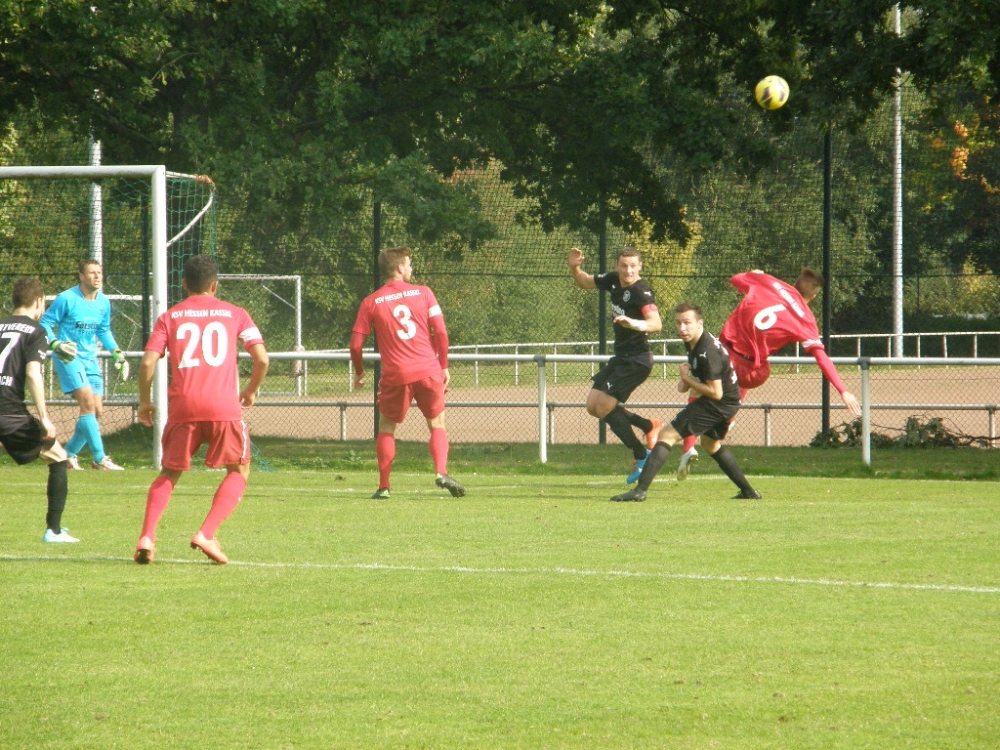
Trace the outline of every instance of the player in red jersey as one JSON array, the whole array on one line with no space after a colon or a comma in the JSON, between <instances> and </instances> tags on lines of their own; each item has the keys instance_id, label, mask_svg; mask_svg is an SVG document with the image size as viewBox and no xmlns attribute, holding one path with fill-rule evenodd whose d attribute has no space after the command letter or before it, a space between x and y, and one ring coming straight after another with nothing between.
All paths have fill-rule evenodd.
<instances>
[{"instance_id":1,"label":"player in red jersey","mask_svg":"<svg viewBox=\"0 0 1000 750\"><path fill-rule=\"evenodd\" d=\"M146 345L139 371L138 422L151 427L156 410L150 397L157 362L168 352L171 376L168 394L168 415L162 438L162 471L149 488L143 525L134 558L141 565L154 560L156 526L182 473L190 468L191 458L204 442L208 444L205 465L211 468L225 466L227 473L214 496L212 506L202 526L191 540L191 547L202 551L211 559L222 564L229 562L215 538L215 531L240 502L250 474L250 440L241 409L253 405L270 363L260 332L244 309L215 298L218 286L216 262L206 256L193 256L185 262L182 283L187 298L160 316ZM238 346L241 341L253 362L250 380L240 392L237 366Z\"/></svg>"},{"instance_id":2,"label":"player in red jersey","mask_svg":"<svg viewBox=\"0 0 1000 750\"><path fill-rule=\"evenodd\" d=\"M767 380L770 373L768 357L790 343L797 342L814 357L823 374L840 394L848 410L856 417L861 415L860 403L844 386L821 341L816 321L808 306L826 283L821 275L807 268L800 273L793 286L759 270L734 275L729 282L745 296L723 326L719 338L730 352L744 397L747 390L759 387Z\"/></svg>"},{"instance_id":3,"label":"player in red jersey","mask_svg":"<svg viewBox=\"0 0 1000 750\"><path fill-rule=\"evenodd\" d=\"M430 287L409 284L412 273L411 249L406 246L381 250L379 257L379 269L386 284L362 301L352 332L350 352L355 372L355 386L364 387L364 367L361 348L369 334L374 330L381 358L382 370L378 388L379 421L376 449L379 472L379 486L372 499L389 498L391 466L395 456L395 430L404 420L412 399L416 401L430 428L429 450L437 473L436 485L449 491L453 497L464 497L465 489L446 473L449 443L444 426L445 395L450 378L448 367L448 337L441 309Z\"/></svg>"}]
</instances>

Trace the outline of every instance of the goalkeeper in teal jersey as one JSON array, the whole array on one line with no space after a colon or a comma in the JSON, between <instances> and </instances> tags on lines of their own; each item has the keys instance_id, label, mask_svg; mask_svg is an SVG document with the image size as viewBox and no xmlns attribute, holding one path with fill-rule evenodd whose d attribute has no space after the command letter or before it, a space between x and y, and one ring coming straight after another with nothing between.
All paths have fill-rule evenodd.
<instances>
[{"instance_id":1,"label":"goalkeeper in teal jersey","mask_svg":"<svg viewBox=\"0 0 1000 750\"><path fill-rule=\"evenodd\" d=\"M91 451L93 469L122 470L105 452L98 422L103 412L104 382L97 359L97 343L112 353L113 363L124 381L128 376L128 364L110 329L111 311L110 299L100 290L103 284L103 272L100 262L91 259L82 262L79 267L79 285L60 293L39 321L47 333L55 369L63 393L72 395L79 404L80 414L73 436L66 444L70 468L81 469L77 455L86 444Z\"/></svg>"}]
</instances>

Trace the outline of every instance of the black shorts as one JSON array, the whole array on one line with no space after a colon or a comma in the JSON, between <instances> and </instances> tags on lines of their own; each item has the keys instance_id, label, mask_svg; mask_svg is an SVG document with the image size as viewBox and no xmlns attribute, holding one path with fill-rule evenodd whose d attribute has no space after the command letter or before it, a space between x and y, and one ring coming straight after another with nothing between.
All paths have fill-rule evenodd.
<instances>
[{"instance_id":1,"label":"black shorts","mask_svg":"<svg viewBox=\"0 0 1000 750\"><path fill-rule=\"evenodd\" d=\"M699 397L679 412L671 422L672 427L683 438L693 435L703 435L715 440L723 440L727 435L731 420L738 413L739 405L722 404L706 397Z\"/></svg>"},{"instance_id":2,"label":"black shorts","mask_svg":"<svg viewBox=\"0 0 1000 750\"><path fill-rule=\"evenodd\" d=\"M620 402L625 402L634 390L640 386L648 377L653 367L652 352L628 357L613 356L604 367L595 374L592 378L594 389L605 393L615 398Z\"/></svg>"},{"instance_id":3,"label":"black shorts","mask_svg":"<svg viewBox=\"0 0 1000 750\"><path fill-rule=\"evenodd\" d=\"M0 415L0 442L9 454L18 465L27 464L37 459L42 450L52 447L55 440L46 440L44 436L45 432L40 422L33 416L29 414L23 415Z\"/></svg>"}]
</instances>

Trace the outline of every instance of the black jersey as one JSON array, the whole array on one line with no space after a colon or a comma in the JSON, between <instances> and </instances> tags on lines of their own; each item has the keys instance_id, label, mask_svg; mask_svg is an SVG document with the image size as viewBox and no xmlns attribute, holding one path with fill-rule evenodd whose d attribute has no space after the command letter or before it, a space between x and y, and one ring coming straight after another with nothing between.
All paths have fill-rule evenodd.
<instances>
[{"instance_id":1,"label":"black jersey","mask_svg":"<svg viewBox=\"0 0 1000 750\"><path fill-rule=\"evenodd\" d=\"M615 271L593 276L598 289L610 292L611 305L613 318L620 315L639 320L644 320L643 309L651 305L655 306L655 298L651 287L644 279L640 279L630 286L622 288L619 274ZM646 333L621 326L614 325L614 352L616 356L627 356L651 352Z\"/></svg>"},{"instance_id":2,"label":"black jersey","mask_svg":"<svg viewBox=\"0 0 1000 750\"><path fill-rule=\"evenodd\" d=\"M736 374L730 360L729 354L723 345L709 331L703 331L696 345L687 352L688 361L691 366L691 374L702 384L712 380L721 380L723 389L723 396L716 404L722 408L734 406L738 408L740 404L740 391Z\"/></svg>"},{"instance_id":3,"label":"black jersey","mask_svg":"<svg viewBox=\"0 0 1000 750\"><path fill-rule=\"evenodd\" d=\"M26 316L11 316L0 320L0 415L20 415L29 413L24 403L25 397L26 371L28 362L44 362L48 352L47 336L44 330L37 322Z\"/></svg>"}]
</instances>

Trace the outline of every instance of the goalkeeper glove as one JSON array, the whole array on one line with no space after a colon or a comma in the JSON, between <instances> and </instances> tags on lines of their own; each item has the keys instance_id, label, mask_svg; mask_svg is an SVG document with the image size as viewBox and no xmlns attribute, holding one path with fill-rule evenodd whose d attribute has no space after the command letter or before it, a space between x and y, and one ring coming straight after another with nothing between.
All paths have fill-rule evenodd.
<instances>
[{"instance_id":1,"label":"goalkeeper glove","mask_svg":"<svg viewBox=\"0 0 1000 750\"><path fill-rule=\"evenodd\" d=\"M120 349L116 349L112 351L113 365L118 372L122 381L126 381L128 379L130 372L130 366L128 361Z\"/></svg>"},{"instance_id":2,"label":"goalkeeper glove","mask_svg":"<svg viewBox=\"0 0 1000 750\"><path fill-rule=\"evenodd\" d=\"M56 339L51 342L50 347L51 351L64 363L72 362L77 357L77 343L69 341L64 341Z\"/></svg>"}]
</instances>

